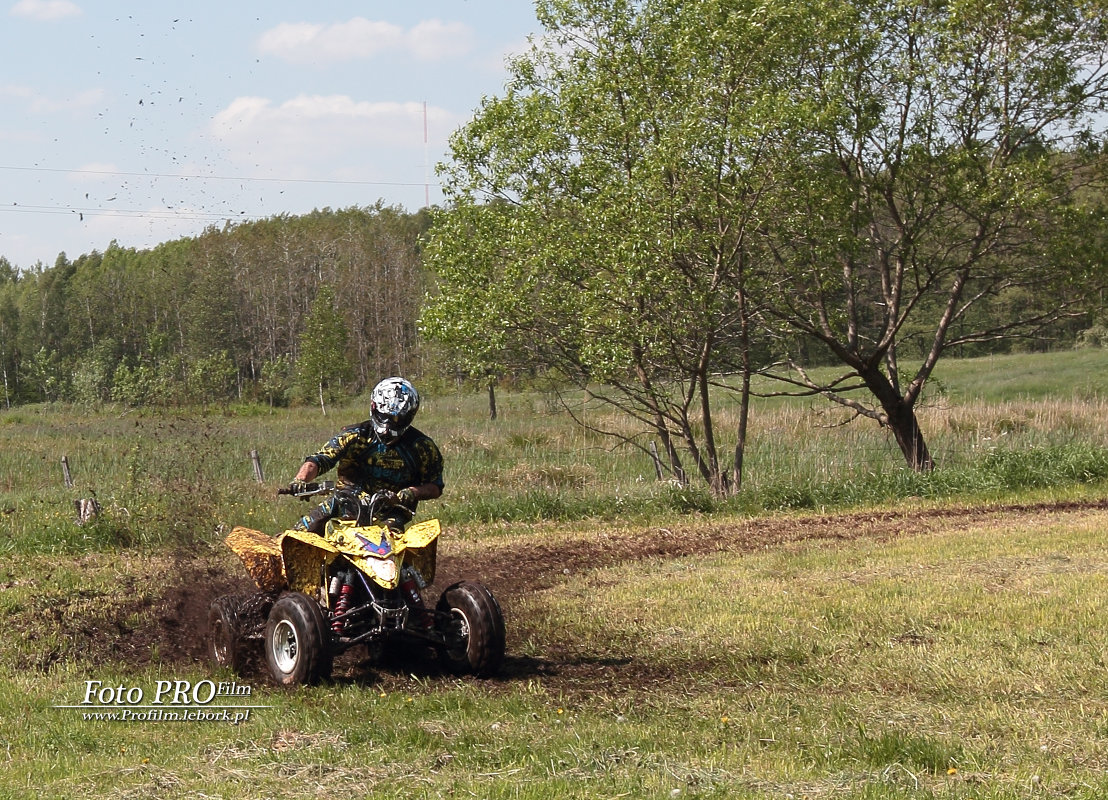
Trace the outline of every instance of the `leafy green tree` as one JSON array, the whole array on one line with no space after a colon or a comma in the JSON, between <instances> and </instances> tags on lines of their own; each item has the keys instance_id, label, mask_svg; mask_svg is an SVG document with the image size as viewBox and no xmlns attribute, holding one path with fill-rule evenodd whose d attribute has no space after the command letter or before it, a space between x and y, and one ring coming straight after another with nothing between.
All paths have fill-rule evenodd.
<instances>
[{"instance_id":1,"label":"leafy green tree","mask_svg":"<svg viewBox=\"0 0 1108 800\"><path fill-rule=\"evenodd\" d=\"M326 285L319 288L300 335L299 356L296 363L297 385L304 398L317 397L323 416L327 413L326 404L350 378L351 368L346 356L347 342L346 328L341 314L336 308L334 290Z\"/></svg>"},{"instance_id":2,"label":"leafy green tree","mask_svg":"<svg viewBox=\"0 0 1108 800\"><path fill-rule=\"evenodd\" d=\"M978 0L884 2L880 0L848 0L828 4L813 57L799 76L800 90L819 111L811 128L796 132L796 158L779 184L778 212L761 230L769 254L766 305L784 337L808 337L845 369L833 381L815 380L789 351L790 379L801 391L821 394L891 429L909 466L925 471L935 464L916 416L917 403L941 356L952 348L1037 334L1067 314L1088 310L1088 298L1104 285L1103 265L1088 261L1083 243L1099 213L1083 200L1101 158L1095 145L1105 134L1104 104L1108 99L1108 7L1098 0L1063 3L1041 0L1006 3Z\"/></svg>"},{"instance_id":3,"label":"leafy green tree","mask_svg":"<svg viewBox=\"0 0 1108 800\"><path fill-rule=\"evenodd\" d=\"M924 386L948 347L1035 333L1077 307L1100 278L1077 253L1074 238L1091 219L1077 193L1096 176L1093 144L1103 136L1104 118L1093 115L1108 97L1107 9L1096 0L1060 5L1041 0L1007 4L983 0L841 0L764 4L743 0L544 0L537 10L550 35L516 63L505 97L490 99L454 138L446 183L453 204L427 249L440 286L424 322L428 332L456 345L470 362L483 367L526 354L646 424L662 438L673 474L684 477L678 445L716 492L727 489L711 416L712 375L735 370L746 379L757 367L765 335L794 371L777 373L799 391L823 395L889 427L911 467L928 470L934 463L914 412ZM796 347L844 366L840 378L816 382Z\"/></svg>"},{"instance_id":4,"label":"leafy green tree","mask_svg":"<svg viewBox=\"0 0 1108 800\"><path fill-rule=\"evenodd\" d=\"M258 388L262 396L271 407L287 405L292 375L291 361L287 355L280 355L262 365Z\"/></svg>"},{"instance_id":5,"label":"leafy green tree","mask_svg":"<svg viewBox=\"0 0 1108 800\"><path fill-rule=\"evenodd\" d=\"M61 364L61 359L56 351L47 351L45 347L41 347L30 359L26 359L22 364L27 382L37 390L38 395L42 400L49 401L57 400L66 388L66 376Z\"/></svg>"},{"instance_id":6,"label":"leafy green tree","mask_svg":"<svg viewBox=\"0 0 1108 800\"><path fill-rule=\"evenodd\" d=\"M67 307L67 300L75 268L63 253L59 255L53 269L38 263L22 276L17 285L17 311L19 322L16 348L23 356L20 360L25 375L34 376L25 387L33 401L51 399L45 395L46 386L43 369L56 370L59 363L73 351ZM58 391L57 381L51 380L50 392Z\"/></svg>"},{"instance_id":7,"label":"leafy green tree","mask_svg":"<svg viewBox=\"0 0 1108 800\"><path fill-rule=\"evenodd\" d=\"M157 378L155 370L147 364L140 363L132 365L126 361L121 361L117 366L113 374L112 380L111 399L117 402L136 407L152 403L157 399Z\"/></svg>"},{"instance_id":8,"label":"leafy green tree","mask_svg":"<svg viewBox=\"0 0 1108 800\"><path fill-rule=\"evenodd\" d=\"M736 456L728 468L712 413L712 393L733 388L714 376L738 370L744 411L754 359L753 323L758 314L749 262L759 221L772 212L763 203L776 179L776 162L791 153L781 140L782 121L800 120L808 112L782 77L797 73L807 50L804 32L814 10L805 3L758 5L736 2L549 0L538 5L548 37L516 63L505 97L486 101L472 122L454 136L447 182L452 204L433 230L426 257L439 282L422 318L425 332L451 345L468 372L511 370L522 365L550 369L574 382L590 398L632 417L661 441L670 474L683 483L696 473L718 495L738 487L746 414L735 433ZM646 450L638 431L624 440Z\"/></svg>"},{"instance_id":9,"label":"leafy green tree","mask_svg":"<svg viewBox=\"0 0 1108 800\"><path fill-rule=\"evenodd\" d=\"M17 286L19 274L6 258L0 257L0 378L3 382L4 402L5 409L11 407L18 369L17 348L17 340L19 329L19 315L17 301Z\"/></svg>"},{"instance_id":10,"label":"leafy green tree","mask_svg":"<svg viewBox=\"0 0 1108 800\"><path fill-rule=\"evenodd\" d=\"M6 257L0 256L0 285L15 283L19 277L19 273L17 269Z\"/></svg>"},{"instance_id":11,"label":"leafy green tree","mask_svg":"<svg viewBox=\"0 0 1108 800\"><path fill-rule=\"evenodd\" d=\"M190 362L188 379L190 394L202 404L215 403L224 403L235 395L237 371L227 350L220 350L195 359Z\"/></svg>"},{"instance_id":12,"label":"leafy green tree","mask_svg":"<svg viewBox=\"0 0 1108 800\"><path fill-rule=\"evenodd\" d=\"M115 342L110 340L102 340L77 358L72 373L69 397L77 403L94 406L111 398L112 380L118 361Z\"/></svg>"}]
</instances>

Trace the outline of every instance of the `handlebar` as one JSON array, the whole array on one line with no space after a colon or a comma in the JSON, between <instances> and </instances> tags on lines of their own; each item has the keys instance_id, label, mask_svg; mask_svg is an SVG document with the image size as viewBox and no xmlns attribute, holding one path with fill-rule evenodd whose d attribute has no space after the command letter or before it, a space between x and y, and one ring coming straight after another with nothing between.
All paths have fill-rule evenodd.
<instances>
[{"instance_id":1,"label":"handlebar","mask_svg":"<svg viewBox=\"0 0 1108 800\"><path fill-rule=\"evenodd\" d=\"M332 481L306 482L298 492L292 485L278 489L276 494L291 496L306 500L319 495L335 493L340 499L338 507L343 510L337 512L340 516L357 519L376 519L380 509L391 509L391 516L402 519L406 523L412 519L413 511L398 500L397 495L390 491L379 491L367 497L351 490L336 490L336 483Z\"/></svg>"},{"instance_id":2,"label":"handlebar","mask_svg":"<svg viewBox=\"0 0 1108 800\"><path fill-rule=\"evenodd\" d=\"M322 481L320 482L309 482L304 484L304 488L300 491L295 491L291 485L287 487L282 487L277 490L277 495L287 495L306 499L315 496L322 494L326 494L335 491L335 481Z\"/></svg>"}]
</instances>

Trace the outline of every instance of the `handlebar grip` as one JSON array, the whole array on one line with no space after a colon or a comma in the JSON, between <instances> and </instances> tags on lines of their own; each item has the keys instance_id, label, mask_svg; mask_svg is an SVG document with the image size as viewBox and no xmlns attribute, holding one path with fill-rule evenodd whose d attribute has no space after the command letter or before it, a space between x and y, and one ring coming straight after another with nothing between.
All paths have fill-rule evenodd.
<instances>
[{"instance_id":1,"label":"handlebar grip","mask_svg":"<svg viewBox=\"0 0 1108 800\"><path fill-rule=\"evenodd\" d=\"M291 484L287 487L282 487L277 490L277 495L286 495L304 498L332 491L335 486L334 481L324 481L320 482L306 482L299 491L294 489Z\"/></svg>"}]
</instances>

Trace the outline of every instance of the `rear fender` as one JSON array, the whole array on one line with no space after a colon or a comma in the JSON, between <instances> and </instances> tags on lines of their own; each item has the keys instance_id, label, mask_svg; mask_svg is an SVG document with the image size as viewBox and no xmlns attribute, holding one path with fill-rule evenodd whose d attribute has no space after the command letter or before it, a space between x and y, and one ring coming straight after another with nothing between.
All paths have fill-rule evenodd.
<instances>
[{"instance_id":1,"label":"rear fender","mask_svg":"<svg viewBox=\"0 0 1108 800\"><path fill-rule=\"evenodd\" d=\"M282 565L282 552L279 540L261 532L240 526L235 526L225 539L225 543L242 561L247 571L262 592L276 592L287 586Z\"/></svg>"}]
</instances>

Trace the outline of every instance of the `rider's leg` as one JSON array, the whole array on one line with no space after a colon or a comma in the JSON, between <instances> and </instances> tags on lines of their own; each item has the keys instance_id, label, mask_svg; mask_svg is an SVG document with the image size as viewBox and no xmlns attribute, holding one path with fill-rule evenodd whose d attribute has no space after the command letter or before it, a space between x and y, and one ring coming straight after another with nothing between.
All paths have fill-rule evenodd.
<instances>
[{"instance_id":1,"label":"rider's leg","mask_svg":"<svg viewBox=\"0 0 1108 800\"><path fill-rule=\"evenodd\" d=\"M329 499L320 504L305 515L295 524L294 529L299 530L304 530L319 534L323 534L327 520L333 516L334 508L334 504L333 497Z\"/></svg>"}]
</instances>

